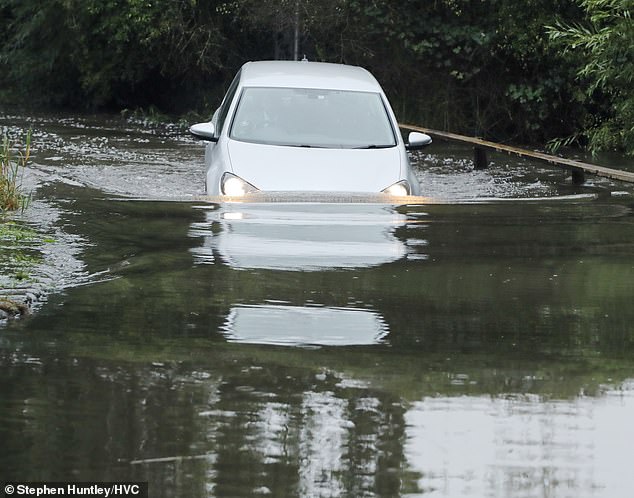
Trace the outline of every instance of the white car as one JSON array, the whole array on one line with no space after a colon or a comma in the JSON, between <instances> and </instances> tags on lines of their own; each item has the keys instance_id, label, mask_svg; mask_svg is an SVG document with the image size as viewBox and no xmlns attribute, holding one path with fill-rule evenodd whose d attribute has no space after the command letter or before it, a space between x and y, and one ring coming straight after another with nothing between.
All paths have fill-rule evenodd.
<instances>
[{"instance_id":1,"label":"white car","mask_svg":"<svg viewBox=\"0 0 634 498\"><path fill-rule=\"evenodd\" d=\"M405 145L389 102L376 79L366 69L346 65L300 61L261 61L245 63L237 74L210 122L195 124L190 129L192 134L209 142L205 154L207 194L239 197L258 192L329 192L384 193L395 196L420 195L420 187L408 160L407 150L420 149L432 142L428 135L415 132L409 133L409 143Z\"/></svg>"}]
</instances>

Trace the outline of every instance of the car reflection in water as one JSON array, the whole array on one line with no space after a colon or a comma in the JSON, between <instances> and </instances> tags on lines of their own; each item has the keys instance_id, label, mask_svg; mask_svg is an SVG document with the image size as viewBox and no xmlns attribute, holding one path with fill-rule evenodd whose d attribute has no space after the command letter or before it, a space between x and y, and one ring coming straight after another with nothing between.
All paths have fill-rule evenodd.
<instances>
[{"instance_id":1,"label":"car reflection in water","mask_svg":"<svg viewBox=\"0 0 634 498\"><path fill-rule=\"evenodd\" d=\"M196 264L224 264L236 270L268 270L306 272L353 270L382 265L407 257L407 247L394 234L396 228L405 224L408 217L396 212L393 207L379 204L288 204L284 203L248 204L225 204L216 210L207 210L205 222L192 224L190 236L203 238L203 245L192 250ZM223 331L228 340L251 343L283 345L353 345L376 344L384 341L389 331L388 326L381 314L362 304L357 307L343 307L327 303L311 303L305 306L273 301L279 296L267 296L267 302L248 305L237 303L231 306Z\"/></svg>"},{"instance_id":2,"label":"car reflection in water","mask_svg":"<svg viewBox=\"0 0 634 498\"><path fill-rule=\"evenodd\" d=\"M406 255L406 249L403 243L394 237L393 232L397 225L405 223L405 217L382 205L294 204L227 204L217 211L208 211L206 222L192 225L193 232L205 238L204 246L193 251L196 263L214 263L218 259L236 269L256 269L314 271L371 267L397 260Z\"/></svg>"},{"instance_id":3,"label":"car reflection in water","mask_svg":"<svg viewBox=\"0 0 634 498\"><path fill-rule=\"evenodd\" d=\"M223 330L228 340L255 344L340 346L361 345L381 343L388 333L387 324L377 312L363 309L308 306L271 305L256 305L254 306L237 306L232 308Z\"/></svg>"}]
</instances>

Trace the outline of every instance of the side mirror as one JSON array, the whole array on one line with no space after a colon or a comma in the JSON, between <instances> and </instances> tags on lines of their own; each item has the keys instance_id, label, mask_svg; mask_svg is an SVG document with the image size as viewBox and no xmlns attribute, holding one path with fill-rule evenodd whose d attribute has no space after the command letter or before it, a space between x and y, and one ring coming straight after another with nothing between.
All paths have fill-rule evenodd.
<instances>
[{"instance_id":1,"label":"side mirror","mask_svg":"<svg viewBox=\"0 0 634 498\"><path fill-rule=\"evenodd\" d=\"M215 142L219 139L215 135L215 125L211 122L205 122L192 125L189 130L191 134L198 138L209 141Z\"/></svg>"},{"instance_id":2,"label":"side mirror","mask_svg":"<svg viewBox=\"0 0 634 498\"><path fill-rule=\"evenodd\" d=\"M405 147L409 151L420 150L424 148L432 143L432 138L428 135L423 133L417 132L410 132L408 136L408 142Z\"/></svg>"}]
</instances>

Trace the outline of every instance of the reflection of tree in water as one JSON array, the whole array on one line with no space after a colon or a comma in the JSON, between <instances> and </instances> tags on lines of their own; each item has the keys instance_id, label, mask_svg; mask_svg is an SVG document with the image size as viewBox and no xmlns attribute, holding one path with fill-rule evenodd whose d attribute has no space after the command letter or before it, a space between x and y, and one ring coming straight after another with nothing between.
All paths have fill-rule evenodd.
<instances>
[{"instance_id":1,"label":"reflection of tree in water","mask_svg":"<svg viewBox=\"0 0 634 498\"><path fill-rule=\"evenodd\" d=\"M631 374L631 363L574 362L526 360L522 369L514 356L505 363L498 357L451 354L451 363L446 353L436 357L420 351L390 354L382 348L325 348L317 352L298 348L269 348L207 344L202 354L206 360L154 362L140 358L130 361L113 359L122 354L147 354L150 349L137 349L130 343L115 343L109 351L110 340L99 343L90 337L91 349L107 359L65 354L61 348L70 345L80 350L87 337L67 335L64 346L49 339L26 354L2 351L0 363L4 375L0 377L0 437L3 442L0 466L6 474L33 480L61 480L73 476L80 480L149 480L152 496L251 496L270 492L270 496L396 496L404 491L418 492L419 475L409 467L416 464L407 448L413 434L406 415L413 413L408 401L441 394L483 393L488 397L511 392L544 392L547 396L572 397L598 379L618 379ZM524 379L526 375L543 377L531 385L500 384L502 377ZM166 340L160 350L167 350L175 344ZM191 355L192 344L184 349Z\"/></svg>"},{"instance_id":2,"label":"reflection of tree in water","mask_svg":"<svg viewBox=\"0 0 634 498\"><path fill-rule=\"evenodd\" d=\"M9 367L14 390L1 386L9 401L0 406L0 420L11 429L3 434L4 450L0 463L8 473L34 469L23 478L57 480L72 476L100 480L149 479L151 496L207 496L212 488L214 496L249 496L270 492L274 496L397 496L406 466L403 448L405 432L403 403L393 394L366 387L334 374L293 367L243 367L230 361L213 369L182 364L118 364L86 359L70 358L46 362L46 369L19 364ZM27 406L29 417L21 416L19 427L3 422L14 419L22 406Z\"/></svg>"},{"instance_id":3,"label":"reflection of tree in water","mask_svg":"<svg viewBox=\"0 0 634 498\"><path fill-rule=\"evenodd\" d=\"M216 496L245 496L261 490L269 490L273 496L394 496L400 491L401 471L405 466L403 450L404 430L404 409L401 403L385 392L375 392L362 386L346 385L345 381L332 374L300 373L289 376L286 370L254 370L242 373L236 378L223 384L217 406L228 421L218 427ZM234 478L237 471L242 479Z\"/></svg>"}]
</instances>

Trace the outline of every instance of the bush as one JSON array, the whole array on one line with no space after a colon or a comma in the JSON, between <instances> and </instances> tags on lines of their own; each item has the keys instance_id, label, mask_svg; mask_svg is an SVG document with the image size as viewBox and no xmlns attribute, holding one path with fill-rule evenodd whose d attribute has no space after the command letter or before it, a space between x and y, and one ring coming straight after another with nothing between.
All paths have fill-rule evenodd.
<instances>
[{"instance_id":1,"label":"bush","mask_svg":"<svg viewBox=\"0 0 634 498\"><path fill-rule=\"evenodd\" d=\"M550 37L553 42L561 45L568 57L568 62L576 67L578 81L583 93L582 101L587 111L586 118L580 131L573 137L586 141L593 152L618 149L634 156L634 50L634 21L632 17L634 10L634 2L630 0L579 0L585 14L585 22L576 24L569 24L561 22L549 28Z\"/></svg>"},{"instance_id":2,"label":"bush","mask_svg":"<svg viewBox=\"0 0 634 498\"><path fill-rule=\"evenodd\" d=\"M0 211L13 211L26 208L29 198L23 194L21 181L22 179L23 171L27 164L30 156L31 142L31 133L27 133L24 152L18 152L14 159L7 135L3 136L2 145L0 152Z\"/></svg>"}]
</instances>

